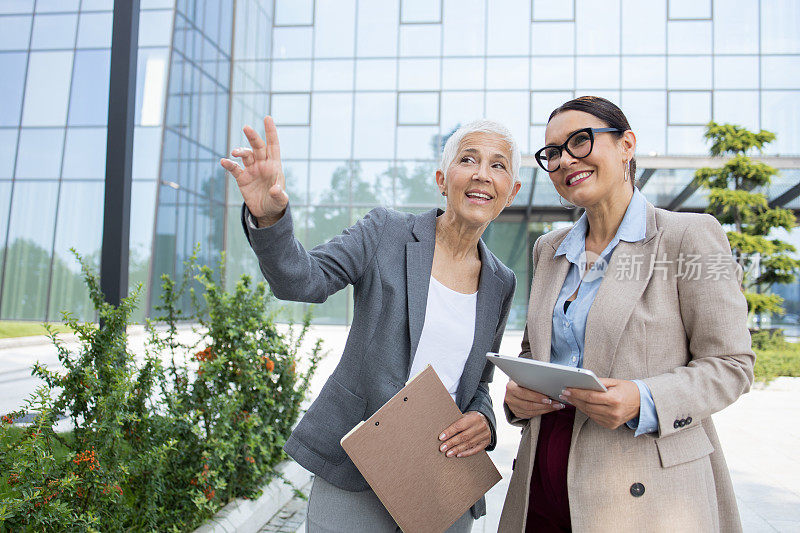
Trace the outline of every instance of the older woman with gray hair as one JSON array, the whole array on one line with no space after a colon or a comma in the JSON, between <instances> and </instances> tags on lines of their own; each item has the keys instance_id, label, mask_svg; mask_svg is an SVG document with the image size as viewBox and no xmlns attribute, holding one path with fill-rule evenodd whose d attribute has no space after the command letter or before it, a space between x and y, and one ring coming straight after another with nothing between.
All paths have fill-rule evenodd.
<instances>
[{"instance_id":1,"label":"older woman with gray hair","mask_svg":"<svg viewBox=\"0 0 800 533\"><path fill-rule=\"evenodd\" d=\"M480 239L485 229L514 198L520 187L518 173L522 157L510 132L498 123L482 119L459 128L446 143L435 181L446 202L446 210L433 209L418 216L378 207L328 242L306 251L295 237L276 129L270 116L264 119L266 142L249 126L243 128L251 147L234 149L232 155L242 160L243 166L224 158L220 164L234 176L244 199L241 224L273 293L280 299L319 303L351 283L354 287L354 316L340 362L284 446L287 453L315 475L309 501L307 531L399 531L398 526L341 447L340 439L359 422L368 418L404 386L410 377L431 363L464 415L439 436L441 452L455 460L494 448L496 441L495 420L488 388L494 368L485 361L485 352L499 350L516 284L515 275L491 253ZM450 527L450 531L469 532L474 520L486 513L483 498Z\"/></svg>"}]
</instances>

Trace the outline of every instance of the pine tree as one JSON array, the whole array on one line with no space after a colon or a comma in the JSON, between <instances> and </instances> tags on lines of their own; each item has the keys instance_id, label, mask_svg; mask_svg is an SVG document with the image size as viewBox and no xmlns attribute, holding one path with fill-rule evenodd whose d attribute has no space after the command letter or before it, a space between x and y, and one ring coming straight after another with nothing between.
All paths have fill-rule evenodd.
<instances>
[{"instance_id":1,"label":"pine tree","mask_svg":"<svg viewBox=\"0 0 800 533\"><path fill-rule=\"evenodd\" d=\"M795 247L783 240L768 237L773 228L783 228L788 231L795 227L796 219L792 211L787 209L770 207L765 194L751 191L769 185L773 177L778 174L777 169L758 161L754 161L747 155L755 150L761 151L763 146L775 140L774 133L763 130L757 133L732 124L718 124L712 121L707 126L705 136L711 143L710 152L712 156L730 156L729 160L719 168L701 168L695 172L695 181L709 190L707 212L713 215L724 225L733 226L727 234L734 257L744 270L743 290L747 300L750 318L767 313L783 313L782 298L768 290L775 283L792 283L800 263L788 254L795 252Z\"/></svg>"}]
</instances>

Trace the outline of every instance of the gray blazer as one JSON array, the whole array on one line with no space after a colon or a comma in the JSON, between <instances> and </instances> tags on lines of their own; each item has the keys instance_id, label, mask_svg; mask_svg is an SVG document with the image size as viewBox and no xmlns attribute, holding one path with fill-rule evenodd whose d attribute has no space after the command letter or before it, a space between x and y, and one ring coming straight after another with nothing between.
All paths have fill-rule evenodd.
<instances>
[{"instance_id":1,"label":"gray blazer","mask_svg":"<svg viewBox=\"0 0 800 533\"><path fill-rule=\"evenodd\" d=\"M403 387L407 381L424 324L429 282L434 254L436 209L416 215L378 207L328 242L306 251L294 236L290 207L279 222L267 228L256 229L247 223L248 211L243 205L242 223L251 246L257 255L261 270L277 299L319 303L351 283L354 288L354 316L344 351L336 368L285 444L284 450L302 466L334 485L349 491L366 490L369 486L340 445L341 438L359 422L368 418ZM485 361L485 352L499 350L516 284L514 273L502 264L480 240L478 246L482 263L478 290L474 341L457 390L456 402L462 411L479 411L488 419L492 432L490 451L496 444L495 420L488 388L493 376L493 366ZM485 514L485 501L483 497L471 510L475 519Z\"/></svg>"}]
</instances>

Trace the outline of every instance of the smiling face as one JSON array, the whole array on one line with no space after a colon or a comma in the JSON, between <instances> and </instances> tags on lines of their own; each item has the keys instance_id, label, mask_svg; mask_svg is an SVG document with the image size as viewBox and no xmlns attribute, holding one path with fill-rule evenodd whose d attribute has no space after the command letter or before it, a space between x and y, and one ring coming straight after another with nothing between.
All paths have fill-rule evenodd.
<instances>
[{"instance_id":1,"label":"smiling face","mask_svg":"<svg viewBox=\"0 0 800 533\"><path fill-rule=\"evenodd\" d=\"M614 132L596 133L594 137L594 144L590 154L580 159L574 157L565 150L561 153L560 168L548 174L558 193L568 202L586 208L608 201L613 201L631 194L631 184L625 180L626 164L633 157L636 142L634 134L628 130L620 137ZM569 110L558 114L550 120L546 128L545 139L546 145L561 145L575 131L585 128L604 128L610 126L602 120L586 112L573 110Z\"/></svg>"},{"instance_id":2,"label":"smiling face","mask_svg":"<svg viewBox=\"0 0 800 533\"><path fill-rule=\"evenodd\" d=\"M440 169L436 174L436 180L440 190L447 195L447 210L467 224L477 226L485 226L495 218L512 201L520 187L520 183L514 180L511 168L511 148L505 140L496 134L475 132L466 135L461 141L456 156L446 170L446 178Z\"/></svg>"}]
</instances>

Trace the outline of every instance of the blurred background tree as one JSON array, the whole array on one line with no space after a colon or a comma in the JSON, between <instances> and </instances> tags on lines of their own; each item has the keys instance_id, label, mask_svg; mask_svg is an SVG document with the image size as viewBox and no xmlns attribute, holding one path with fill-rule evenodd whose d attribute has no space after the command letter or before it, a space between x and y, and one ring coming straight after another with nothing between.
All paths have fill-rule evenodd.
<instances>
[{"instance_id":1,"label":"blurred background tree","mask_svg":"<svg viewBox=\"0 0 800 533\"><path fill-rule=\"evenodd\" d=\"M729 156L729 160L719 168L699 168L695 174L695 181L709 191L707 212L713 215L723 224L732 228L727 234L734 258L744 269L743 289L748 305L749 315L755 329L761 329L761 315L768 313L783 314L782 297L768 291L776 283L784 284L794 282L800 262L791 256L796 250L793 245L777 238L770 238L773 229L782 228L788 231L795 227L796 219L791 210L769 206L767 196L758 190L764 190L778 173L777 169L761 162L752 160L748 155L774 140L774 133L763 130L757 133L733 124L718 124L712 121L708 125L704 136L711 142L710 152L712 156Z\"/></svg>"}]
</instances>

